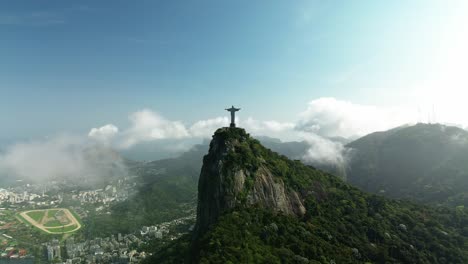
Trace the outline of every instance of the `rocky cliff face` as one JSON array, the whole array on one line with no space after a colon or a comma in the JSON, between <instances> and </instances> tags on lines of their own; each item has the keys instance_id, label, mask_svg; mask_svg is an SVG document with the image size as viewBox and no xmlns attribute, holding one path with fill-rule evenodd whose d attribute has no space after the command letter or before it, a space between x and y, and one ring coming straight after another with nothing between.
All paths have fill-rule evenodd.
<instances>
[{"instance_id":1,"label":"rocky cliff face","mask_svg":"<svg viewBox=\"0 0 468 264\"><path fill-rule=\"evenodd\" d=\"M212 224L216 222L221 214L236 207L249 206L257 206L266 207L288 214L300 216L304 215L306 210L299 194L290 188L287 188L282 178L275 175L266 163L262 153L267 150L256 140L251 138L242 128L221 128L216 131L210 144L209 152L204 158L198 188L198 197L197 220L194 234L195 238L202 236Z\"/></svg>"}]
</instances>

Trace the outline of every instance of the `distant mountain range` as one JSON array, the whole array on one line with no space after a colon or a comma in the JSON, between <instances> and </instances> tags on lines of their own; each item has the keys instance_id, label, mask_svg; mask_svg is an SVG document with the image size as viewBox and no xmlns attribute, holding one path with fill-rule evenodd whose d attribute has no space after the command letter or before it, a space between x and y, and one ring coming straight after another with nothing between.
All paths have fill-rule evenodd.
<instances>
[{"instance_id":1,"label":"distant mountain range","mask_svg":"<svg viewBox=\"0 0 468 264\"><path fill-rule=\"evenodd\" d=\"M364 190L385 195L394 198L406 198L424 202L468 206L468 132L460 128L436 124L419 124L412 126L404 126L387 131L370 134L347 145L348 147L353 149L352 159L348 166L347 176L350 183Z\"/></svg>"},{"instance_id":2,"label":"distant mountain range","mask_svg":"<svg viewBox=\"0 0 468 264\"><path fill-rule=\"evenodd\" d=\"M418 124L398 127L387 131L373 133L358 139L352 142L348 142L344 139L331 139L345 144L347 150L346 157L345 171L335 164L309 163L311 165L335 175L346 178L348 182L366 191L380 194L391 198L410 199L426 203L434 203L455 206L468 206L468 131L457 127L438 124ZM283 142L279 140L266 137L257 137L263 145L292 159L302 159L310 147L307 142Z\"/></svg>"}]
</instances>

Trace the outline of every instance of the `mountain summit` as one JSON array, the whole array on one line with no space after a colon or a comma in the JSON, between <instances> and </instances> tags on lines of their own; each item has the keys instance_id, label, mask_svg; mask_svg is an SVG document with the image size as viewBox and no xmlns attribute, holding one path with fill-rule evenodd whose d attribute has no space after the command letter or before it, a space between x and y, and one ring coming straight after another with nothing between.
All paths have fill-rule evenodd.
<instances>
[{"instance_id":1,"label":"mountain summit","mask_svg":"<svg viewBox=\"0 0 468 264\"><path fill-rule=\"evenodd\" d=\"M258 140L252 138L241 128L221 128L216 131L210 144L209 152L204 158L198 186L198 198L197 221L195 229L195 236L199 236L207 231L210 225L216 222L222 213L239 206L256 205L292 215L303 216L306 210L297 192L286 187L283 179L273 172L272 163L266 158L274 153L261 146Z\"/></svg>"},{"instance_id":2,"label":"mountain summit","mask_svg":"<svg viewBox=\"0 0 468 264\"><path fill-rule=\"evenodd\" d=\"M370 192L379 192L393 198L413 199L421 202L468 206L468 132L461 128L436 124L419 124L412 126L404 126L387 131L374 133L353 142L348 145L355 152L349 166L348 181L352 184Z\"/></svg>"}]
</instances>

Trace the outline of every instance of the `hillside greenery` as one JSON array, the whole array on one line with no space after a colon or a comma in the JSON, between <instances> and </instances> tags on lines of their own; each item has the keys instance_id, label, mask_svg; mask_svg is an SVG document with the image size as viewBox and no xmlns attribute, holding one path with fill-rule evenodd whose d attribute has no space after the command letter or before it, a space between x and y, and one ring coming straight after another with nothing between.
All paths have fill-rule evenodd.
<instances>
[{"instance_id":1,"label":"hillside greenery","mask_svg":"<svg viewBox=\"0 0 468 264\"><path fill-rule=\"evenodd\" d=\"M143 226L152 225L193 214L196 207L197 188L198 176L200 172L201 164L200 159L206 151L205 146L196 146L191 150L176 158L167 159L144 163L134 162L130 168L131 173L138 176L137 189L137 193L125 201L112 206L110 215L103 214L97 215L93 211L87 220L86 225L88 232L102 236L107 235L114 234L118 232L125 233L129 233L139 229Z\"/></svg>"},{"instance_id":2,"label":"hillside greenery","mask_svg":"<svg viewBox=\"0 0 468 264\"><path fill-rule=\"evenodd\" d=\"M267 166L277 180L283 181L288 188L301 194L307 211L305 216L297 217L280 213L272 208L248 207L240 206L223 214L217 223L198 241L192 241L190 234L159 249L147 263L392 263L468 263L468 214L464 207L450 208L443 207L435 208L415 204L410 202L390 200L377 195L365 193L336 177L296 161L290 160L264 147L256 140L250 138L237 130L225 131L226 140L233 142L233 146L225 158L225 166L230 169L237 167L255 171L261 166ZM245 188L249 188L249 184L245 183ZM205 158L204 162L211 162Z\"/></svg>"},{"instance_id":3,"label":"hillside greenery","mask_svg":"<svg viewBox=\"0 0 468 264\"><path fill-rule=\"evenodd\" d=\"M417 124L419 125L402 127L383 132L373 133L347 145L354 150L347 175L350 183L369 192L380 193L392 198L409 199L421 202L454 206L468 206L468 132L460 128L434 124Z\"/></svg>"}]
</instances>

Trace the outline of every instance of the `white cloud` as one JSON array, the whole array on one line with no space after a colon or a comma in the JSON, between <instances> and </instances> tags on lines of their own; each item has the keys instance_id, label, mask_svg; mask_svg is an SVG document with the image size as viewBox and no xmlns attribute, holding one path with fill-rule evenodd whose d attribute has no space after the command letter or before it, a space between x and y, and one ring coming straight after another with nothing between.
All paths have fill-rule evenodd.
<instances>
[{"instance_id":1,"label":"white cloud","mask_svg":"<svg viewBox=\"0 0 468 264\"><path fill-rule=\"evenodd\" d=\"M0 174L7 175L11 175L38 182L54 179L89 180L97 179L110 174L121 174L126 172L125 167L120 157L110 150L99 145L91 144L84 139L79 137L69 136L60 136L49 139L18 143L7 148L5 152L0 153Z\"/></svg>"},{"instance_id":2,"label":"white cloud","mask_svg":"<svg viewBox=\"0 0 468 264\"><path fill-rule=\"evenodd\" d=\"M189 128L189 132L192 137L210 137L214 132L217 129L228 125L230 121L227 117L219 117L215 118L206 120L201 120L196 122Z\"/></svg>"},{"instance_id":3,"label":"white cloud","mask_svg":"<svg viewBox=\"0 0 468 264\"><path fill-rule=\"evenodd\" d=\"M343 137L347 138L361 136L375 131L389 129L412 121L409 114L401 108L390 109L356 104L331 98L320 98L310 102L306 110L299 114L299 121L283 122L275 120L261 121L251 117L236 120L237 125L246 129L249 133L259 136L265 135L286 140L298 139L301 132L317 134L323 137ZM155 112L147 109L129 115L130 127L121 131L114 125L110 124L97 128L91 129L88 136L98 141L107 143L111 142L115 147L125 149L140 143L166 139L174 140L192 138L206 138L211 136L217 128L227 126L230 118L224 116L198 121L189 126L185 126L182 122L169 120Z\"/></svg>"},{"instance_id":4,"label":"white cloud","mask_svg":"<svg viewBox=\"0 0 468 264\"><path fill-rule=\"evenodd\" d=\"M302 133L302 137L307 143L310 146L303 158L307 162L318 164L331 164L342 167L346 165L350 151L342 143L333 141L330 140L312 133Z\"/></svg>"},{"instance_id":5,"label":"white cloud","mask_svg":"<svg viewBox=\"0 0 468 264\"><path fill-rule=\"evenodd\" d=\"M393 108L381 108L373 106L354 104L350 102L338 100L334 98L320 98L310 102L306 110L300 114L300 119L295 126L298 131L315 133L322 136L331 137L344 137L348 138L352 137L361 136L377 131L385 130L408 123L414 122L415 118L411 112L401 107Z\"/></svg>"},{"instance_id":6,"label":"white cloud","mask_svg":"<svg viewBox=\"0 0 468 264\"><path fill-rule=\"evenodd\" d=\"M85 151L89 146L103 143L122 150L128 150L136 145L148 142L160 142L168 140L172 142L168 150L163 144L158 147L162 151L182 151L190 147L188 141L210 137L217 128L228 126L230 120L227 116L197 121L188 127L179 121L169 120L155 112L147 109L130 114L129 119L130 123L129 127L121 130L117 126L110 124L91 129L88 134L88 139L69 137L59 137L48 140L29 142L13 145L0 155L0 173L7 173L24 177L39 179L46 179L50 177L71 177L78 178L84 175L96 175L106 173L101 170L101 166L92 162L89 155L101 155L99 151ZM275 120L262 121L250 117L246 119L237 119L236 123L252 134L258 136L264 135L289 140L303 139L308 143L309 148L302 158L306 161L316 164L329 164L345 168L350 151L341 143L331 141L326 138L339 136L346 137L361 136L379 130L383 130L398 126L411 121L407 112L400 108L391 109L356 104L331 98L320 98L310 102L305 111L299 114L299 121L282 122ZM99 158L93 160L101 160L105 163L116 162L116 158L110 152L106 152Z\"/></svg>"},{"instance_id":7,"label":"white cloud","mask_svg":"<svg viewBox=\"0 0 468 264\"><path fill-rule=\"evenodd\" d=\"M107 124L99 128L92 128L88 134L88 137L104 143L108 143L118 134L119 130L116 126L111 124Z\"/></svg>"},{"instance_id":8,"label":"white cloud","mask_svg":"<svg viewBox=\"0 0 468 264\"><path fill-rule=\"evenodd\" d=\"M336 137L343 137L347 138L361 136L376 131L388 129L408 123L416 119L403 108L384 108L373 106L355 104L350 102L338 100L334 98L320 98L310 102L304 112L300 113L298 121L282 122L275 120L262 121L249 117L245 119L236 118L236 122L239 127L245 128L248 133L257 136L266 136L288 140L305 139L311 147L303 158L307 161L315 163L341 165L346 163L347 151L343 144L331 141L325 138ZM93 128L89 133L89 137L104 142L111 142L114 147L122 149L128 149L138 144L148 142L170 140L176 149L185 149L186 145L176 146L178 141L209 138L217 128L228 126L230 121L228 117L222 116L210 119L196 121L191 126L186 126L182 122L169 120L155 112L147 109L133 113L129 116L130 126L120 131L116 126L109 124L99 128Z\"/></svg>"},{"instance_id":9,"label":"white cloud","mask_svg":"<svg viewBox=\"0 0 468 264\"><path fill-rule=\"evenodd\" d=\"M289 122L281 122L273 120L265 121L257 120L251 117L246 118L248 119L242 120L235 120L239 127L245 128L248 133L259 136L264 136L277 137L283 139L291 139L294 132L295 123Z\"/></svg>"},{"instance_id":10,"label":"white cloud","mask_svg":"<svg viewBox=\"0 0 468 264\"><path fill-rule=\"evenodd\" d=\"M143 142L148 142L158 140L173 139L202 138L207 138L211 137L216 129L228 126L230 121L228 117L219 117L203 120L199 120L188 127L179 121L172 121L167 119L155 112L147 109L133 113L129 117L130 123L130 127L121 131L114 125L110 124L97 128L92 128L87 136L101 142L107 143L111 142L116 148L126 149ZM273 120L265 121L259 121L250 117L245 120L235 119L239 127L244 127L247 131L256 135L264 135L277 136L283 138L286 134L294 132L295 123L289 122L281 122Z\"/></svg>"},{"instance_id":11,"label":"white cloud","mask_svg":"<svg viewBox=\"0 0 468 264\"><path fill-rule=\"evenodd\" d=\"M122 132L122 138L121 147L126 148L130 147L140 142L162 139L176 139L189 137L189 133L185 126L179 121L171 121L166 119L160 115L150 110L145 109L134 113L130 115L130 120L131 124L130 128Z\"/></svg>"},{"instance_id":12,"label":"white cloud","mask_svg":"<svg viewBox=\"0 0 468 264\"><path fill-rule=\"evenodd\" d=\"M172 121L165 118L156 112L146 109L132 113L129 117L130 125L127 129L120 132L118 128L114 125L110 124L97 128L92 128L88 134L89 137L99 141L107 143L112 142L115 148L126 149L143 142L148 142L157 140L174 139L181 139L185 138L209 136L209 130L221 124L225 121L223 118L219 118L196 122L190 129L187 129L185 125L179 121Z\"/></svg>"}]
</instances>

